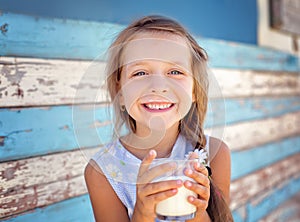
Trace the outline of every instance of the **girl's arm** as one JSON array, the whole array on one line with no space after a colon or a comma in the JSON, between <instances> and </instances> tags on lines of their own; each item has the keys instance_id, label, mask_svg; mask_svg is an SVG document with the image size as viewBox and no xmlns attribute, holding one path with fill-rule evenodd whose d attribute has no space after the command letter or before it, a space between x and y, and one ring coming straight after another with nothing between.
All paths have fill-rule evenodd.
<instances>
[{"instance_id":1,"label":"girl's arm","mask_svg":"<svg viewBox=\"0 0 300 222\"><path fill-rule=\"evenodd\" d=\"M226 144L219 140L215 138L210 138L210 151L216 151L214 152L210 152L210 155L214 155L210 162L210 166L212 170L212 178L215 184L222 193L225 200L229 206L230 199L229 195L230 191L230 184L231 168L230 151ZM197 211L195 219L189 220L189 222L210 222L211 220L206 210L205 203L208 204L208 200L207 196L202 196L201 201L199 199L195 199L195 205L200 207ZM197 172L194 176L196 181L196 177L203 178L198 180L202 185L206 184L203 176L207 177L208 175L207 170L199 169L196 168L198 172L200 172L201 177L197 176ZM203 191L206 190L206 186L202 187ZM197 194L196 189L197 185L195 185L195 191ZM207 194L207 192L202 192L205 193ZM207 202L203 201L206 200Z\"/></svg>"},{"instance_id":2,"label":"girl's arm","mask_svg":"<svg viewBox=\"0 0 300 222\"><path fill-rule=\"evenodd\" d=\"M128 217L127 210L118 197L102 172L95 162L91 160L85 169L84 175L90 197L95 218L96 222L128 222L130 221Z\"/></svg>"},{"instance_id":3,"label":"girl's arm","mask_svg":"<svg viewBox=\"0 0 300 222\"><path fill-rule=\"evenodd\" d=\"M210 163L210 164L212 171L212 178L214 182L214 183L221 191L225 200L228 205L230 204L230 188L231 168L231 164L230 151L226 144L220 140L216 138L211 137L210 140L210 145L211 149L217 149L217 153L216 154L212 159Z\"/></svg>"}]
</instances>

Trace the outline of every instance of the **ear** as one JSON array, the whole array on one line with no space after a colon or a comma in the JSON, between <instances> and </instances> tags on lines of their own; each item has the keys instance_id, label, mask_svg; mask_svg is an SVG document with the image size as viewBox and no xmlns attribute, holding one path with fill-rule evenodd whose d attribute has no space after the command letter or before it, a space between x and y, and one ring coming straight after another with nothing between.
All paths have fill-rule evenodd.
<instances>
[{"instance_id":1,"label":"ear","mask_svg":"<svg viewBox=\"0 0 300 222\"><path fill-rule=\"evenodd\" d=\"M195 102L196 98L194 92L192 94L192 102Z\"/></svg>"},{"instance_id":2,"label":"ear","mask_svg":"<svg viewBox=\"0 0 300 222\"><path fill-rule=\"evenodd\" d=\"M124 98L121 92L120 91L118 98L120 107L124 105L125 105Z\"/></svg>"}]
</instances>

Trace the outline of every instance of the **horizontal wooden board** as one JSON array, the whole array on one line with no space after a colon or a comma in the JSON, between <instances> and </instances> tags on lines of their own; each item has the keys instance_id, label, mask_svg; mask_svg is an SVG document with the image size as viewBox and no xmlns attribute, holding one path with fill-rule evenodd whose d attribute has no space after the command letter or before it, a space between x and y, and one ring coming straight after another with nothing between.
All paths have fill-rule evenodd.
<instances>
[{"instance_id":1,"label":"horizontal wooden board","mask_svg":"<svg viewBox=\"0 0 300 222\"><path fill-rule=\"evenodd\" d=\"M99 105L93 110L94 106L83 106L72 108L71 106L63 107L46 107L22 109L18 109L0 110L1 122L0 131L1 140L0 159L4 161L45 154L50 153L100 145L109 141L112 131L106 110L103 106Z\"/></svg>"},{"instance_id":2,"label":"horizontal wooden board","mask_svg":"<svg viewBox=\"0 0 300 222\"><path fill-rule=\"evenodd\" d=\"M274 210L283 203L291 198L295 195L300 191L300 178L293 179L286 182L284 186L275 188L270 192L265 193L265 195L262 195L256 199L252 200L245 205L242 206L238 209L233 212L234 216L234 222L255 221L259 221L259 219L266 217L270 212Z\"/></svg>"},{"instance_id":3,"label":"horizontal wooden board","mask_svg":"<svg viewBox=\"0 0 300 222\"><path fill-rule=\"evenodd\" d=\"M53 105L87 103L97 103L107 101L107 97L104 84L105 76L105 63L98 60L92 61L61 60L28 58L19 58L0 57L0 107ZM298 73L276 72L265 72L249 70L217 69L215 68L210 71L211 79L209 97L214 98L249 97L258 96L283 96L300 95L300 82Z\"/></svg>"},{"instance_id":4,"label":"horizontal wooden board","mask_svg":"<svg viewBox=\"0 0 300 222\"><path fill-rule=\"evenodd\" d=\"M274 187L279 187L283 186L290 180L294 178L300 178L300 165L298 164L300 161L300 152L289 157L279 161L273 164L256 171L250 173L245 176L233 181L231 184L231 204L230 206L232 210L236 209L240 206L244 205L252 199L256 198L267 193L271 192Z\"/></svg>"},{"instance_id":5,"label":"horizontal wooden board","mask_svg":"<svg viewBox=\"0 0 300 222\"><path fill-rule=\"evenodd\" d=\"M63 153L28 159L8 162L0 164L0 178L3 188L0 192L1 207L0 208L0 218L6 216L12 215L49 205L86 193L86 190L82 175L84 167L87 162L88 157L99 149L91 149L84 157L80 151ZM234 181L231 186L232 210L239 210L235 209L248 203L255 204L252 200L261 201L258 197L262 198L268 195L272 195L273 190L280 189L287 185L288 181L299 178L299 164L300 152L297 155L289 157L258 171L252 173ZM34 214L40 210L36 210L32 213ZM21 216L16 218L23 218ZM63 203L57 203L58 205Z\"/></svg>"},{"instance_id":6,"label":"horizontal wooden board","mask_svg":"<svg viewBox=\"0 0 300 222\"><path fill-rule=\"evenodd\" d=\"M297 179L292 179L288 182L287 182L285 186L275 189L275 192L270 193L265 196L265 197L254 200L249 204L249 213L248 215L249 221L255 221L267 215L273 210L277 208L280 204L288 200L300 191L300 178L295 178Z\"/></svg>"},{"instance_id":7,"label":"horizontal wooden board","mask_svg":"<svg viewBox=\"0 0 300 222\"><path fill-rule=\"evenodd\" d=\"M297 153L300 152L300 138L298 134L296 137L288 138L279 141L266 144L250 149L240 151L236 151L231 153L232 163L232 174L231 176L233 180L239 178L248 174L252 172L263 168L274 163Z\"/></svg>"},{"instance_id":8,"label":"horizontal wooden board","mask_svg":"<svg viewBox=\"0 0 300 222\"><path fill-rule=\"evenodd\" d=\"M292 73L282 72L269 72L249 70L218 69L212 69L211 74L216 80L221 90L223 97L246 97L263 96L270 95L274 96L293 95L300 95L300 91L299 87L300 85L299 72ZM217 90L212 90L211 95L211 97L218 97L218 95L214 95L214 91L218 92ZM217 86L212 85L212 89L213 89ZM216 81L211 80L212 84Z\"/></svg>"},{"instance_id":9,"label":"horizontal wooden board","mask_svg":"<svg viewBox=\"0 0 300 222\"><path fill-rule=\"evenodd\" d=\"M260 222L265 222L276 221L281 222L279 221L291 222L295 222L300 221L300 193L297 193L297 194L287 201L282 204L276 209L274 211L270 212L270 214L263 218L258 221Z\"/></svg>"},{"instance_id":10,"label":"horizontal wooden board","mask_svg":"<svg viewBox=\"0 0 300 222\"><path fill-rule=\"evenodd\" d=\"M1 84L0 95L1 100L0 104L2 107L15 106L35 106L65 104L88 103L96 103L106 100L105 92L100 88L103 86L102 80L104 76L105 63L101 62L53 60L30 58L0 58L0 80Z\"/></svg>"},{"instance_id":11,"label":"horizontal wooden board","mask_svg":"<svg viewBox=\"0 0 300 222\"><path fill-rule=\"evenodd\" d=\"M0 179L1 183L0 192L0 218L16 214L55 203L66 199L82 195L87 192L83 176L84 168L90 157L96 150L87 150L83 153L79 151L68 152L14 161L0 163Z\"/></svg>"},{"instance_id":12,"label":"horizontal wooden board","mask_svg":"<svg viewBox=\"0 0 300 222\"><path fill-rule=\"evenodd\" d=\"M231 125L226 126L224 136L224 140L231 149L232 151L245 150L245 149L260 146L260 145L275 141L279 141L287 137L296 136L300 136L300 112L286 114L275 118L269 118L247 122L242 122L237 124Z\"/></svg>"},{"instance_id":13,"label":"horizontal wooden board","mask_svg":"<svg viewBox=\"0 0 300 222\"><path fill-rule=\"evenodd\" d=\"M2 50L0 55L5 56L12 56L54 58L87 59L93 59L103 54L108 47L112 40L125 26L116 24L86 21L39 17L10 13L1 13L2 25L6 24L5 33L0 36L0 47ZM203 48L207 51L210 56L210 65L213 67L222 67L240 69L275 70L298 71L299 66L297 57L286 53L269 49L246 44L228 42L219 40L200 38L196 37L196 39Z\"/></svg>"},{"instance_id":14,"label":"horizontal wooden board","mask_svg":"<svg viewBox=\"0 0 300 222\"><path fill-rule=\"evenodd\" d=\"M262 97L240 98L225 98L225 100L211 100L210 104L213 108L209 108L208 113L207 122L212 125L218 125L221 118L215 110L221 110L225 102L225 116L226 124L229 125L240 122L250 121L259 119L277 117L286 114L290 112L296 112L300 110L300 101L299 96L285 96L281 97Z\"/></svg>"},{"instance_id":15,"label":"horizontal wooden board","mask_svg":"<svg viewBox=\"0 0 300 222\"><path fill-rule=\"evenodd\" d=\"M49 155L19 160L0 163L0 180L1 182L0 195L1 204L0 213L1 217L14 214L57 202L72 197L84 194L86 190L82 176L84 168L90 158L99 148L93 148ZM251 155L251 149L246 153L249 155L234 155L232 158L232 172L234 181L231 188L232 196L232 208L234 209L252 198L269 190L274 186L278 186L295 177L299 177L299 163L300 153L299 142L296 148L298 152L294 152L294 156L288 151L289 147L281 147L282 151L278 150L277 144L270 144L274 152L280 152L281 156L274 160L274 158L264 158L270 154L265 152L264 147L260 147L260 159ZM246 164L236 166L240 160ZM258 166L256 159L261 162ZM290 154L288 157L285 153ZM252 164L247 164L251 161Z\"/></svg>"},{"instance_id":16,"label":"horizontal wooden board","mask_svg":"<svg viewBox=\"0 0 300 222\"><path fill-rule=\"evenodd\" d=\"M104 103L103 105L63 106L5 109L0 109L0 160L5 161L56 152L71 150L81 148L98 146L109 141L112 133L111 116ZM243 101L239 99L235 100L233 99L226 101L226 116L216 116L209 115L207 125L216 127L206 127L206 132L211 135L225 140L232 150L239 150L255 146L299 133L299 113L294 110L300 110L300 102L297 97L284 97L282 98L257 98L253 100L249 99ZM217 108L218 104L214 104L215 109L211 114L221 115ZM263 127L256 128L257 123ZM226 123L223 122L225 117Z\"/></svg>"},{"instance_id":17,"label":"horizontal wooden board","mask_svg":"<svg viewBox=\"0 0 300 222\"><path fill-rule=\"evenodd\" d=\"M41 208L37 208L32 211L16 216L18 217L7 218L0 221L7 222L24 222L41 221L70 222L68 221L77 222L95 222L93 215L92 208L91 208L89 196L87 194L81 196L65 200L61 202Z\"/></svg>"}]
</instances>

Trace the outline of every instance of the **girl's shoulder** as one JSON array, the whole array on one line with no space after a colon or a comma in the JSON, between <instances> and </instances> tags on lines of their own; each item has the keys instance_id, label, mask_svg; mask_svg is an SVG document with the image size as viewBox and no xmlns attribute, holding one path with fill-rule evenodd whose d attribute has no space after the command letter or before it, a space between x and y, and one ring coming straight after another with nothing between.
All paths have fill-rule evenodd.
<instances>
[{"instance_id":1,"label":"girl's shoulder","mask_svg":"<svg viewBox=\"0 0 300 222\"><path fill-rule=\"evenodd\" d=\"M209 157L210 165L212 172L212 177L214 181L217 186L222 192L227 203L229 203L230 197L229 192L231 173L231 163L230 150L226 143L223 141L219 139L212 137L210 137L209 144L209 150L210 152Z\"/></svg>"},{"instance_id":2,"label":"girl's shoulder","mask_svg":"<svg viewBox=\"0 0 300 222\"><path fill-rule=\"evenodd\" d=\"M227 144L222 140L215 137L213 137L209 136L208 139L209 137L208 143L207 150L209 154L208 156L209 160L210 163L214 161L216 157L229 156L230 156L230 150Z\"/></svg>"}]
</instances>

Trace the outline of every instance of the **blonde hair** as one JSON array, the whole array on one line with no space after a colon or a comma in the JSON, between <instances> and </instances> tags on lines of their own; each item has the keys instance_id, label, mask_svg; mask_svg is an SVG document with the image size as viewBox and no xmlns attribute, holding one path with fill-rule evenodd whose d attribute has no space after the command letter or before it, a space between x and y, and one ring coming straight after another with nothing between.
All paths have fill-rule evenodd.
<instances>
[{"instance_id":1,"label":"blonde hair","mask_svg":"<svg viewBox=\"0 0 300 222\"><path fill-rule=\"evenodd\" d=\"M120 81L122 72L122 65L121 60L122 54L127 43L131 41L138 33L145 32L154 32L169 33L183 37L190 47L192 53L191 66L194 82L193 92L195 99L187 115L181 120L179 129L180 133L186 137L195 147L200 149L206 146L206 141L204 133L204 123L208 102L208 87L207 64L208 57L204 49L200 47L194 38L180 24L173 20L162 16L146 16L134 22L122 31L111 45L107 65L107 84L110 98L113 103L116 121L115 124L115 129L119 132L124 123L134 132L136 129L135 120L129 116L126 110L122 110L118 98L118 93L121 87ZM229 207L224 200L221 192L211 179L210 190L210 199L207 211L212 221L217 222L228 222L233 221Z\"/></svg>"},{"instance_id":2,"label":"blonde hair","mask_svg":"<svg viewBox=\"0 0 300 222\"><path fill-rule=\"evenodd\" d=\"M115 130L119 132L124 123L134 133L136 129L135 120L130 117L126 111L122 110L117 98L120 87L120 81L122 70L122 66L121 59L124 48L128 42L134 38L138 33L145 32L153 32L170 33L184 38L190 47L192 56L191 67L194 80L194 95L195 99L188 113L181 121L179 131L195 146L197 143L199 147L205 147L206 143L203 127L207 108L208 98L207 94L208 88L207 65L206 65L208 57L204 49L199 46L195 40L180 24L173 20L160 16L146 16L134 22L121 32L109 48L109 51L106 71L108 76L107 83L109 94L111 101L114 101L113 106L114 106Z\"/></svg>"}]
</instances>

